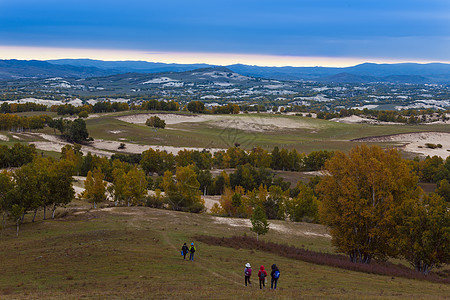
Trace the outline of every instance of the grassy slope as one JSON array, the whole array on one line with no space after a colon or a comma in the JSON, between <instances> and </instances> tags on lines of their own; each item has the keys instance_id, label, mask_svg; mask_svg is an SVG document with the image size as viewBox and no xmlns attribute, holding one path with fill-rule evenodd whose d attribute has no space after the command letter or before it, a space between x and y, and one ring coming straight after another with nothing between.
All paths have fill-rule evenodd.
<instances>
[{"instance_id":1,"label":"grassy slope","mask_svg":"<svg viewBox=\"0 0 450 300\"><path fill-rule=\"evenodd\" d=\"M86 120L90 135L95 139L133 142L141 144L207 148L227 148L233 146L235 142L241 143L241 148L249 150L256 146L260 146L271 151L276 145L281 148L296 149L300 152L307 153L318 150L338 150L347 151L357 144L348 140L356 138L412 132L429 131L441 131L450 132L450 125L385 125L347 124L296 116L288 116L268 114L247 114L224 116L220 116L226 127L221 128L213 125L211 121L195 123L182 123L167 126L164 130L156 130L143 125L132 124L116 119L120 116L148 113L140 111L127 111L125 112L98 114L100 116ZM294 120L306 124L309 128L286 129L269 132L251 132L234 129L233 120L244 119L254 119L254 124L264 124L260 117L269 118L275 118L290 121ZM53 135L55 130L48 128L38 131ZM8 142L0 141L0 144L13 144L14 138ZM11 139L11 134L4 132L0 133L8 135ZM381 145L392 146L396 144L380 144ZM121 133L111 133L119 129ZM182 111L178 114L187 114Z\"/></svg>"},{"instance_id":2,"label":"grassy slope","mask_svg":"<svg viewBox=\"0 0 450 300\"><path fill-rule=\"evenodd\" d=\"M256 124L261 121L257 119L262 116L270 118L280 118L290 120L297 120L308 124L309 128L288 129L271 132L248 132L233 129L233 122L231 121L229 127L221 128L211 125L211 122L189 123L169 125L166 130L154 130L142 125L130 124L116 119L121 113L106 114L98 118L88 119L87 122L90 133L94 138L117 140L119 138L124 138L130 141L143 144L181 146L188 147L207 147L228 148L236 142L240 143L242 148L249 149L258 146L271 150L275 146L293 149L308 153L312 151L325 149L332 150L342 150L347 151L356 144L348 140L363 137L423 131L450 131L450 127L446 125L424 125L420 126L402 125L383 125L347 124L295 116L284 116L269 114L256 114L229 116L231 120L234 118L254 118ZM120 130L123 132L116 134L112 134L110 130ZM130 112L124 112L123 115L130 115Z\"/></svg>"},{"instance_id":3,"label":"grassy slope","mask_svg":"<svg viewBox=\"0 0 450 300\"><path fill-rule=\"evenodd\" d=\"M220 236L228 236L245 233L250 234L248 228L219 224L209 215L198 215L145 208L116 208L111 211L94 211L49 221L24 224L19 237L15 238L13 226L4 230L0 239L2 268L0 274L0 298L79 298L83 297L134 298L176 298L191 299L198 298L209 299L213 298L234 299L245 297L252 299L277 297L282 298L316 297L337 298L443 298L450 294L450 286L420 281L365 274L316 265L274 256L263 252L197 244L196 261L192 263L181 259L179 251L183 242L190 242L195 234L206 234ZM280 242L286 242L316 250L331 251L329 239L322 237L314 237L298 234L303 231L322 233L326 230L320 225L286 223L290 232L271 231L264 239ZM267 267L276 262L282 273L277 291L258 290L256 275L252 275L253 287L243 287L243 267L246 262L251 262L255 272L261 263Z\"/></svg>"}]
</instances>

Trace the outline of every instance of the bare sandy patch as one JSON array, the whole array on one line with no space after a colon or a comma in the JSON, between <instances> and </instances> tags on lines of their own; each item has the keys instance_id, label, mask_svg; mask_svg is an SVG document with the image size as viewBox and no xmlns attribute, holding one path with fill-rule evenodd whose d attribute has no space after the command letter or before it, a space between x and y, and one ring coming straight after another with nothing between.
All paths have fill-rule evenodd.
<instances>
[{"instance_id":1,"label":"bare sandy patch","mask_svg":"<svg viewBox=\"0 0 450 300\"><path fill-rule=\"evenodd\" d=\"M37 136L47 141L38 141L28 143L30 144L34 144L37 149L48 151L60 152L62 147L66 145L73 145L61 139L57 136L47 134L39 133L28 133L29 136ZM110 157L113 153L105 151L100 150L90 146L84 145L80 148L84 155L90 152L95 155Z\"/></svg>"},{"instance_id":2,"label":"bare sandy patch","mask_svg":"<svg viewBox=\"0 0 450 300\"><path fill-rule=\"evenodd\" d=\"M220 204L219 199L220 201L221 196L202 196L202 198L204 201L207 212L210 212L212 207L217 203L219 206Z\"/></svg>"},{"instance_id":3,"label":"bare sandy patch","mask_svg":"<svg viewBox=\"0 0 450 300\"><path fill-rule=\"evenodd\" d=\"M151 116L156 116L165 121L166 125L170 125L182 123L193 123L202 122L210 120L211 116L203 115L193 115L171 114L163 114L152 113L148 114L139 114L127 116L118 117L117 119L128 123L139 124L144 124Z\"/></svg>"},{"instance_id":4,"label":"bare sandy patch","mask_svg":"<svg viewBox=\"0 0 450 300\"><path fill-rule=\"evenodd\" d=\"M114 141L107 141L99 139L87 145L82 145L81 150L84 154L90 153L100 156L111 157L114 153L108 151L112 151L124 153L139 154L151 148L155 150L164 151L174 154L178 154L178 152L182 150L199 151L207 150L213 153L223 150L218 148L210 148L184 147L149 145L137 144ZM73 145L56 136L47 134L37 133L29 133L30 136L37 136L47 141L35 141L29 143L35 145L37 149L48 151L60 152L62 147L66 145ZM118 149L121 144L125 145L125 149Z\"/></svg>"},{"instance_id":5,"label":"bare sandy patch","mask_svg":"<svg viewBox=\"0 0 450 300\"><path fill-rule=\"evenodd\" d=\"M289 129L312 129L318 127L307 122L303 121L302 119L279 117L249 116L242 114L238 116L218 116L218 118L214 118L209 124L222 128L236 129L245 131L256 132L279 131Z\"/></svg>"},{"instance_id":6,"label":"bare sandy patch","mask_svg":"<svg viewBox=\"0 0 450 300\"><path fill-rule=\"evenodd\" d=\"M330 121L339 122L337 123L356 124L377 124L392 125L396 125L396 124L400 125L401 123L379 121L374 119L366 118L359 116L354 115L350 116L341 118L336 118L330 119Z\"/></svg>"},{"instance_id":7,"label":"bare sandy patch","mask_svg":"<svg viewBox=\"0 0 450 300\"><path fill-rule=\"evenodd\" d=\"M359 139L353 140L351 141L366 142L397 142L403 145L402 147L403 151L421 154L425 156L432 156L436 155L441 157L444 159L450 156L450 133L440 132L421 132L419 133L413 133L390 135L384 136L370 137ZM433 144L441 144L442 148L433 149L426 147L426 143Z\"/></svg>"},{"instance_id":8,"label":"bare sandy patch","mask_svg":"<svg viewBox=\"0 0 450 300\"><path fill-rule=\"evenodd\" d=\"M152 116L157 116L165 121L167 125L171 125L183 123L202 123L207 122L209 125L217 127L235 129L254 132L275 131L286 129L294 129L301 128L312 129L318 127L300 119L280 117L268 117L242 114L238 115L191 115L169 114L138 114L135 115L119 117L118 119L125 122L136 124L145 124L146 120Z\"/></svg>"},{"instance_id":9,"label":"bare sandy patch","mask_svg":"<svg viewBox=\"0 0 450 300\"><path fill-rule=\"evenodd\" d=\"M294 229L282 224L277 224L269 221L269 228L276 231L293 235L307 236L316 237L330 238L332 237L328 234L320 232L314 232L310 230L302 230ZM220 224L226 224L233 227L246 227L251 228L251 223L249 219L232 218L218 217L213 217L213 222Z\"/></svg>"},{"instance_id":10,"label":"bare sandy patch","mask_svg":"<svg viewBox=\"0 0 450 300\"><path fill-rule=\"evenodd\" d=\"M5 135L1 134L0 135L0 141L9 141L9 137Z\"/></svg>"},{"instance_id":11,"label":"bare sandy patch","mask_svg":"<svg viewBox=\"0 0 450 300\"><path fill-rule=\"evenodd\" d=\"M156 145L147 145L130 143L111 141L107 141L98 139L91 143L89 147L95 148L100 150L115 151L125 152L126 153L139 154L150 149L162 151L166 151L167 153L178 154L178 152L182 150L201 151L205 150L205 148L189 147L162 146ZM208 148L207 151L214 153L225 149L213 148ZM118 149L121 144L125 145L125 149Z\"/></svg>"}]
</instances>

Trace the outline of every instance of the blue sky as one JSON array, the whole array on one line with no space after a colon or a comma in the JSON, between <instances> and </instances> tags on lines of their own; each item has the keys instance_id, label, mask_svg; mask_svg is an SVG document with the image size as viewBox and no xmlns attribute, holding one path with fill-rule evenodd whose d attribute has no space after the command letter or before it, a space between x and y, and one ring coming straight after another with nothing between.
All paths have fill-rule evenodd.
<instances>
[{"instance_id":1,"label":"blue sky","mask_svg":"<svg viewBox=\"0 0 450 300\"><path fill-rule=\"evenodd\" d=\"M136 51L140 53L198 53L198 62L208 54L239 54L242 61L246 56L258 55L270 57L317 57L346 60L359 59L369 61L450 61L450 0L358 0L229 0L225 1L183 0L148 1L130 0L125 1L83 0L0 0L0 46L17 47L45 47L51 49L104 49L111 51ZM29 48L30 58L33 58L33 48Z\"/></svg>"}]
</instances>

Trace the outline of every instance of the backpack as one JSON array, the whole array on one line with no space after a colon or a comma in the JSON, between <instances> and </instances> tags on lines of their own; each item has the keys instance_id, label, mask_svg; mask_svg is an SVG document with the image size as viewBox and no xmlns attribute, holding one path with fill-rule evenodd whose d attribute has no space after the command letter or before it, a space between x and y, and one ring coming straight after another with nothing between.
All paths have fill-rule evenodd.
<instances>
[{"instance_id":1,"label":"backpack","mask_svg":"<svg viewBox=\"0 0 450 300\"><path fill-rule=\"evenodd\" d=\"M248 271L248 267L247 269L246 267L244 272L246 276L249 276L250 274L249 269Z\"/></svg>"},{"instance_id":2,"label":"backpack","mask_svg":"<svg viewBox=\"0 0 450 300\"><path fill-rule=\"evenodd\" d=\"M280 274L279 270L276 270L274 273L274 278L277 279L279 278Z\"/></svg>"},{"instance_id":3,"label":"backpack","mask_svg":"<svg viewBox=\"0 0 450 300\"><path fill-rule=\"evenodd\" d=\"M192 253L196 252L195 251L195 247L193 246L191 246L190 251Z\"/></svg>"},{"instance_id":4,"label":"backpack","mask_svg":"<svg viewBox=\"0 0 450 300\"><path fill-rule=\"evenodd\" d=\"M265 274L262 270L260 274L260 279L264 279L266 276L266 272Z\"/></svg>"}]
</instances>

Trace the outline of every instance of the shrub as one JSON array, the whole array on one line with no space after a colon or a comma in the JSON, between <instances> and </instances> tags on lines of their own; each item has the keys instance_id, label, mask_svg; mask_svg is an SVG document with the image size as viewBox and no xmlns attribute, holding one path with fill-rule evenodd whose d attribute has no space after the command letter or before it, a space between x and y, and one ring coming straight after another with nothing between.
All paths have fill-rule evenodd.
<instances>
[{"instance_id":1,"label":"shrub","mask_svg":"<svg viewBox=\"0 0 450 300\"><path fill-rule=\"evenodd\" d=\"M439 145L434 144L430 143L426 143L425 146L428 148L433 149L440 148ZM441 147L443 146L441 145L440 145Z\"/></svg>"},{"instance_id":2,"label":"shrub","mask_svg":"<svg viewBox=\"0 0 450 300\"><path fill-rule=\"evenodd\" d=\"M157 116L153 116L148 119L147 120L145 124L150 127L156 128L160 128L164 129L166 125L165 121L161 119Z\"/></svg>"}]
</instances>

